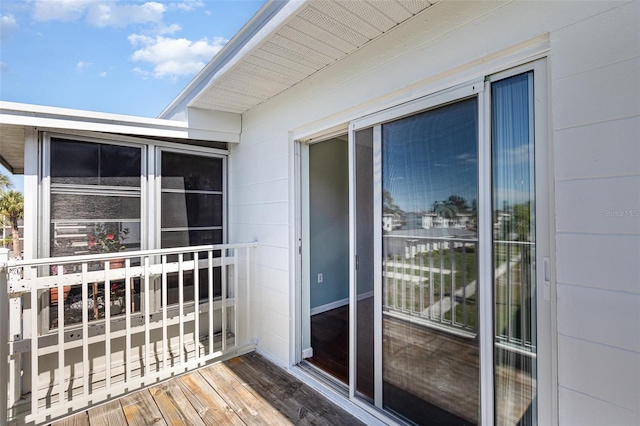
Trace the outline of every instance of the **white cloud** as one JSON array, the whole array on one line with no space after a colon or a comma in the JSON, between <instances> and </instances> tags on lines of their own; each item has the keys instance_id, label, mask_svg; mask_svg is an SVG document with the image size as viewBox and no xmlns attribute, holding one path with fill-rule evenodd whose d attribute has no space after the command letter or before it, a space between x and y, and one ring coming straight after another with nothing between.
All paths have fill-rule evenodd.
<instances>
[{"instance_id":1,"label":"white cloud","mask_svg":"<svg viewBox=\"0 0 640 426\"><path fill-rule=\"evenodd\" d=\"M0 62L0 73L3 73L8 72L9 68L8 68L7 64L1 61Z\"/></svg>"},{"instance_id":2,"label":"white cloud","mask_svg":"<svg viewBox=\"0 0 640 426\"><path fill-rule=\"evenodd\" d=\"M214 55L229 41L221 37L214 38L210 41L206 38L197 41L193 41L183 38L172 38L160 36L152 37L139 34L131 34L129 40L133 47L141 47L133 53L131 59L136 62L145 62L153 66L153 71L148 71L138 67L134 68L134 72L144 77L151 75L157 78L167 77L172 78L193 75L199 72Z\"/></svg>"},{"instance_id":3,"label":"white cloud","mask_svg":"<svg viewBox=\"0 0 640 426\"><path fill-rule=\"evenodd\" d=\"M200 0L183 0L185 1L174 3L173 2L170 6L173 8L179 9L185 11L191 11L196 8L204 6L204 2Z\"/></svg>"},{"instance_id":4,"label":"white cloud","mask_svg":"<svg viewBox=\"0 0 640 426\"><path fill-rule=\"evenodd\" d=\"M108 73L107 71L102 71L104 72L101 72L98 74L99 76L105 78L103 77L107 77Z\"/></svg>"},{"instance_id":5,"label":"white cloud","mask_svg":"<svg viewBox=\"0 0 640 426\"><path fill-rule=\"evenodd\" d=\"M92 64L93 63L83 61L79 61L76 65L76 71L80 73L86 68L90 67Z\"/></svg>"},{"instance_id":6,"label":"white cloud","mask_svg":"<svg viewBox=\"0 0 640 426\"><path fill-rule=\"evenodd\" d=\"M85 11L90 5L95 4L95 0L35 0L34 5L33 18L38 21L46 21L55 20L70 21L79 19L84 15Z\"/></svg>"},{"instance_id":7,"label":"white cloud","mask_svg":"<svg viewBox=\"0 0 640 426\"><path fill-rule=\"evenodd\" d=\"M0 17L0 40L4 41L10 38L13 33L17 30L18 26L17 22L12 15L5 15Z\"/></svg>"},{"instance_id":8,"label":"white cloud","mask_svg":"<svg viewBox=\"0 0 640 426\"><path fill-rule=\"evenodd\" d=\"M106 3L96 4L90 7L87 16L87 22L95 26L100 27L114 26L119 27L125 27L131 24L140 23L157 22L161 22L165 11L165 6L156 2L148 2L141 5L124 5L120 6L113 3Z\"/></svg>"},{"instance_id":9,"label":"white cloud","mask_svg":"<svg viewBox=\"0 0 640 426\"><path fill-rule=\"evenodd\" d=\"M182 30L182 27L178 24L172 24L168 26L164 25L165 24L160 24L155 30L155 34L162 35L168 34L172 34L181 30Z\"/></svg>"},{"instance_id":10,"label":"white cloud","mask_svg":"<svg viewBox=\"0 0 640 426\"><path fill-rule=\"evenodd\" d=\"M156 2L147 2L140 4L132 4L110 0L34 0L33 18L38 21L46 21L55 20L70 21L85 18L86 22L94 26L101 27L113 26L118 27L125 27L131 24L142 23L160 23L166 10L163 4Z\"/></svg>"}]
</instances>

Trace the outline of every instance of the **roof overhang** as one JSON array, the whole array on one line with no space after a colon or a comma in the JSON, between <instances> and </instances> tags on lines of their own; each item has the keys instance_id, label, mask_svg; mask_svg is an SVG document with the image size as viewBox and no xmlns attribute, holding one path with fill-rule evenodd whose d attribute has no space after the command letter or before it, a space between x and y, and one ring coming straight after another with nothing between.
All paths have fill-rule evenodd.
<instances>
[{"instance_id":1,"label":"roof overhang","mask_svg":"<svg viewBox=\"0 0 640 426\"><path fill-rule=\"evenodd\" d=\"M19 174L23 172L24 164L25 128L36 128L40 130L56 131L94 132L184 140L195 139L205 141L238 143L240 138L241 120L239 115L229 113L206 111L195 108L191 111L191 119L187 121L179 121L114 114L8 102L0 101L0 162L13 173Z\"/></svg>"},{"instance_id":2,"label":"roof overhang","mask_svg":"<svg viewBox=\"0 0 640 426\"><path fill-rule=\"evenodd\" d=\"M439 0L370 0L352 1L322 0L291 0L286 2L272 1L268 2L244 28L210 62L203 70L162 113L159 117L182 117L188 114L188 108L196 108L241 114L272 98L321 70L342 59L428 8Z\"/></svg>"}]
</instances>

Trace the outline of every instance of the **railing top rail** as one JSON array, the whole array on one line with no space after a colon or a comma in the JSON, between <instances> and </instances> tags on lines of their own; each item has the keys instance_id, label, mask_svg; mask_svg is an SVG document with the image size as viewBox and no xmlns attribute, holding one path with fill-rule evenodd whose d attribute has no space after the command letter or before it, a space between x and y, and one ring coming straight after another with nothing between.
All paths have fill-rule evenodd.
<instances>
[{"instance_id":1,"label":"railing top rail","mask_svg":"<svg viewBox=\"0 0 640 426\"><path fill-rule=\"evenodd\" d=\"M504 240L494 240L493 243L496 243L508 245L529 245L534 246L535 242L528 241L524 241Z\"/></svg>"},{"instance_id":2,"label":"railing top rail","mask_svg":"<svg viewBox=\"0 0 640 426\"><path fill-rule=\"evenodd\" d=\"M217 250L221 250L252 247L258 247L258 241L252 241L254 242L242 243L192 246L134 251L128 251L107 253L86 255L45 258L22 260L11 259L5 264L9 267L44 266L45 265L90 262L120 258L133 258L147 256L178 254Z\"/></svg>"},{"instance_id":3,"label":"railing top rail","mask_svg":"<svg viewBox=\"0 0 640 426\"><path fill-rule=\"evenodd\" d=\"M434 236L429 236L407 235L392 235L388 234L383 236L383 238L388 238L408 240L414 239L417 240L437 240L442 241L465 242L477 242L479 238L470 236L469 237L461 236L455 236L457 237L449 236L442 236L438 237Z\"/></svg>"}]
</instances>

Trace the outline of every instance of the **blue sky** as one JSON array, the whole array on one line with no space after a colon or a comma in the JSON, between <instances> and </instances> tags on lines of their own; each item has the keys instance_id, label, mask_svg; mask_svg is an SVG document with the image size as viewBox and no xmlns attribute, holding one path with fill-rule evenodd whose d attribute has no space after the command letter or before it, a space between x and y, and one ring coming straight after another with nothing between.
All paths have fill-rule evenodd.
<instances>
[{"instance_id":1,"label":"blue sky","mask_svg":"<svg viewBox=\"0 0 640 426\"><path fill-rule=\"evenodd\" d=\"M221 1L199 0L146 1L138 0L0 0L0 100L86 110L152 117L156 117L217 52L221 49L264 4L265 0L233 0Z\"/></svg>"}]
</instances>

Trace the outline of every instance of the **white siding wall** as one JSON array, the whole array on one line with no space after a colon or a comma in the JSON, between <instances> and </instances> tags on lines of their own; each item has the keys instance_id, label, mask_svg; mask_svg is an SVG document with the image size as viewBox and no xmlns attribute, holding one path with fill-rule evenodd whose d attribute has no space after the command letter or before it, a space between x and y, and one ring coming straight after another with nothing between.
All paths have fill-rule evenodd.
<instances>
[{"instance_id":1,"label":"white siding wall","mask_svg":"<svg viewBox=\"0 0 640 426\"><path fill-rule=\"evenodd\" d=\"M243 131L240 145L232 148L229 164L230 241L258 240L261 248L252 268L260 350L284 364L292 364L293 290L294 241L293 188L293 149L289 135L302 135L310 129L334 126L396 102L419 96L480 75L471 75L465 65L527 40L548 33L550 42L551 143L555 158L556 277L557 281L559 416L560 424L640 424L640 217L606 217L606 211L640 210L640 70L639 1L627 2L445 2L434 6L422 15L284 93L243 115Z\"/></svg>"},{"instance_id":2,"label":"white siding wall","mask_svg":"<svg viewBox=\"0 0 640 426\"><path fill-rule=\"evenodd\" d=\"M640 2L634 2L565 26L552 34L552 86L556 192L559 395L561 424L640 424L640 215L640 38ZM630 211L632 216L617 217L620 211Z\"/></svg>"}]
</instances>

